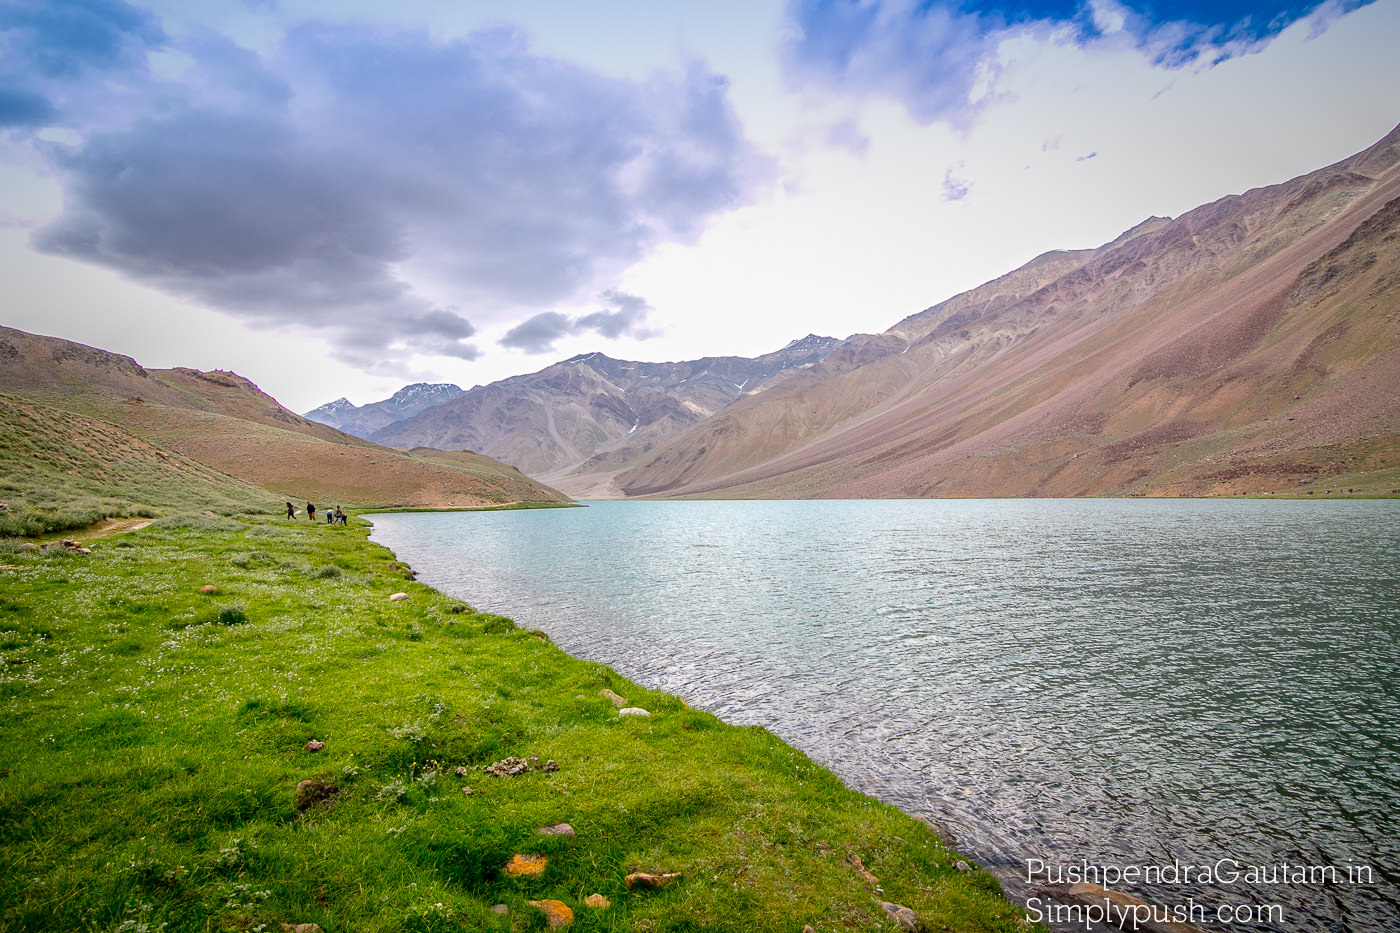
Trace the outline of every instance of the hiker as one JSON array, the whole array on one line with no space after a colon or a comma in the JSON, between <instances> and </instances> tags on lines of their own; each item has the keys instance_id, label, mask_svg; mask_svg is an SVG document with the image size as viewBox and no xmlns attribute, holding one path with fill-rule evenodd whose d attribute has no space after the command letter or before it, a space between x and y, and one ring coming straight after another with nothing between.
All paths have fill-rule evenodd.
<instances>
[{"instance_id":1,"label":"hiker","mask_svg":"<svg viewBox=\"0 0 1400 933\"><path fill-rule=\"evenodd\" d=\"M326 515L326 521L328 525L334 524L335 520L335 515L333 510L327 510Z\"/></svg>"},{"instance_id":2,"label":"hiker","mask_svg":"<svg viewBox=\"0 0 1400 933\"><path fill-rule=\"evenodd\" d=\"M286 502L287 518L290 519L294 518L295 514L295 508L291 502Z\"/></svg>"},{"instance_id":3,"label":"hiker","mask_svg":"<svg viewBox=\"0 0 1400 933\"><path fill-rule=\"evenodd\" d=\"M337 523L343 526L347 524L347 516L338 504L335 509L335 519Z\"/></svg>"},{"instance_id":4,"label":"hiker","mask_svg":"<svg viewBox=\"0 0 1400 933\"><path fill-rule=\"evenodd\" d=\"M314 504L308 502L306 506L309 521L314 522L316 521Z\"/></svg>"}]
</instances>

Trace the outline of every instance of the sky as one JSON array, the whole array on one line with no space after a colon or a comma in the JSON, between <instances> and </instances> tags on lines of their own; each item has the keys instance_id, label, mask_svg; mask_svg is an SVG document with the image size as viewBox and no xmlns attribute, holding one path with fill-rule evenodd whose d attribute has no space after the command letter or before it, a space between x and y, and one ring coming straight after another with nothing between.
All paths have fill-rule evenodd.
<instances>
[{"instance_id":1,"label":"sky","mask_svg":"<svg viewBox=\"0 0 1400 933\"><path fill-rule=\"evenodd\" d=\"M1047 250L1097 247L1150 216L1177 216L1205 202L1318 169L1367 147L1400 123L1400 0L1314 2L814 0L469 0L453 4L425 0L0 0L0 323L128 354L145 366L235 370L298 412L342 396L365 405L415 381L481 385L586 352L653 361L767 353L803 336L881 332L904 317L1007 272Z\"/></svg>"}]
</instances>

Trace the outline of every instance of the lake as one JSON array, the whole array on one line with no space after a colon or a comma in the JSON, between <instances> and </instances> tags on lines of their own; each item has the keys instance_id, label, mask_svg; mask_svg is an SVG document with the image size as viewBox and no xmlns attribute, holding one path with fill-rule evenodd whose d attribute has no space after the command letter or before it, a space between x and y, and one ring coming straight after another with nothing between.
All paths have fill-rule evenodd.
<instances>
[{"instance_id":1,"label":"lake","mask_svg":"<svg viewBox=\"0 0 1400 933\"><path fill-rule=\"evenodd\" d=\"M1400 929L1400 501L1018 500L607 502L560 510L375 515L373 536L418 570L421 580L474 606L546 631L558 646L739 724L763 725L829 768L848 784L947 828L965 853L998 874L1012 895L1043 911L1036 886L1079 873L1161 904L1186 907L1201 926L1223 929L1373 931Z\"/></svg>"}]
</instances>

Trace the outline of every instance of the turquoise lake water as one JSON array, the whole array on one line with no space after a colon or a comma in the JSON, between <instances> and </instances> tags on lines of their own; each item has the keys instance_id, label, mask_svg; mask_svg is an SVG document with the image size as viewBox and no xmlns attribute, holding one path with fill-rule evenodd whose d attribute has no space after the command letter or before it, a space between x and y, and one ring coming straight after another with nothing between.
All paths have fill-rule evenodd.
<instances>
[{"instance_id":1,"label":"turquoise lake water","mask_svg":"<svg viewBox=\"0 0 1400 933\"><path fill-rule=\"evenodd\" d=\"M568 510L375 515L374 537L418 570L421 580L484 610L548 632L559 647L737 723L766 726L859 789L947 827L966 854L998 872L1012 895L1041 910L1037 886L1069 871L1139 872L1115 885L1155 903L1187 907L1207 929L1376 931L1400 929L1400 502L1212 500L904 500L898 501L609 502Z\"/></svg>"}]
</instances>

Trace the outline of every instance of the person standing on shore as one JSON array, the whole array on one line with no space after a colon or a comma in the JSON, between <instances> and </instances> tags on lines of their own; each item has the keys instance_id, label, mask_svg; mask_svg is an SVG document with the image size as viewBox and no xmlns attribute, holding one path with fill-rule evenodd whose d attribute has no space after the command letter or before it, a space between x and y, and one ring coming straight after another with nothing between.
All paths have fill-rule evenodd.
<instances>
[{"instance_id":1,"label":"person standing on shore","mask_svg":"<svg viewBox=\"0 0 1400 933\"><path fill-rule=\"evenodd\" d=\"M309 521L314 522L316 521L314 504L308 502L306 508Z\"/></svg>"}]
</instances>

